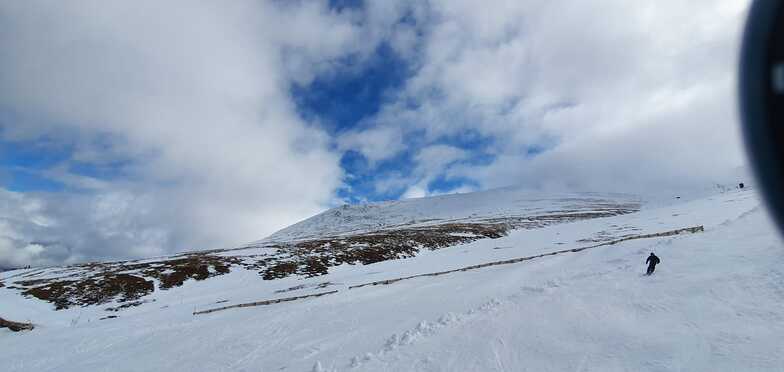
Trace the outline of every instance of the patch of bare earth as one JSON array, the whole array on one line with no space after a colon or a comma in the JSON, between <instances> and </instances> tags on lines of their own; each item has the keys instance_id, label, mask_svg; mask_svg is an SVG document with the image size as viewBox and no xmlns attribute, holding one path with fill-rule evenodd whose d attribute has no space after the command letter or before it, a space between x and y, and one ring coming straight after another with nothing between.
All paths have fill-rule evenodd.
<instances>
[{"instance_id":1,"label":"patch of bare earth","mask_svg":"<svg viewBox=\"0 0 784 372\"><path fill-rule=\"evenodd\" d=\"M138 263L132 261L109 263L90 263L72 266L52 272L44 273L51 276L39 279L20 280L14 283L24 295L50 302L55 305L56 310L66 309L75 306L100 305L114 301L125 305L109 308L114 311L141 304L138 300L155 291L155 279L159 283L158 288L164 290L179 286L188 280L204 280L210 277L229 273L231 266L238 263L238 259L231 257L222 257L196 253L165 261Z\"/></svg>"},{"instance_id":2,"label":"patch of bare earth","mask_svg":"<svg viewBox=\"0 0 784 372\"><path fill-rule=\"evenodd\" d=\"M119 302L132 301L152 292L154 288L153 282L138 276L123 274L108 274L98 274L84 279L60 280L26 281L17 283L28 288L21 293L54 303L57 310L64 309L76 305L92 305L105 303L117 298Z\"/></svg>"},{"instance_id":3,"label":"patch of bare earth","mask_svg":"<svg viewBox=\"0 0 784 372\"><path fill-rule=\"evenodd\" d=\"M263 278L268 280L282 278L291 275L302 275L308 277L323 275L328 273L328 268L344 264L369 264L389 260L414 257L421 249L433 250L486 238L498 238L507 234L509 226L505 224L453 224L440 225L382 231L350 236L319 239L298 242L286 247L279 248L279 256L273 261L260 260L254 265L248 266L259 269Z\"/></svg>"},{"instance_id":4,"label":"patch of bare earth","mask_svg":"<svg viewBox=\"0 0 784 372\"><path fill-rule=\"evenodd\" d=\"M12 331L17 332L25 330L33 330L34 328L33 324L29 323L16 322L7 320L0 318L0 328L7 328Z\"/></svg>"}]
</instances>

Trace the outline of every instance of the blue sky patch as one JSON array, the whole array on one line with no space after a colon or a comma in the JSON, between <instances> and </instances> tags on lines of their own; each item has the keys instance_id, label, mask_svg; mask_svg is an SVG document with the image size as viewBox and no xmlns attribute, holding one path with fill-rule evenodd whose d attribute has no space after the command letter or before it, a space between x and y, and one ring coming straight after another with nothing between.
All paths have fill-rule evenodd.
<instances>
[{"instance_id":1,"label":"blue sky patch","mask_svg":"<svg viewBox=\"0 0 784 372\"><path fill-rule=\"evenodd\" d=\"M301 116L307 120L319 120L326 130L334 134L354 128L364 119L375 115L386 101L388 96L393 94L403 86L409 72L409 65L395 53L388 44L384 43L377 48L373 56L360 67L351 57L344 61L344 67L335 74L318 77L307 86L293 85L290 91Z\"/></svg>"},{"instance_id":2,"label":"blue sky patch","mask_svg":"<svg viewBox=\"0 0 784 372\"><path fill-rule=\"evenodd\" d=\"M15 141L0 140L0 186L9 190L18 192L35 191L55 192L68 190L78 191L51 176L50 171L61 166L60 171L64 171L73 175L87 177L102 180L114 180L124 176L124 170L131 163L127 161L112 161L100 164L72 160L75 151L74 146L63 141L59 142L44 136L35 140ZM105 150L109 151L108 145Z\"/></svg>"},{"instance_id":3,"label":"blue sky patch","mask_svg":"<svg viewBox=\"0 0 784 372\"><path fill-rule=\"evenodd\" d=\"M10 141L0 140L0 167L2 174L0 181L3 187L9 190L18 192L33 191L46 191L50 192L61 191L65 189L65 185L43 175L44 171L64 162L70 157L73 150L71 146L56 142L44 137L37 140L19 141Z\"/></svg>"},{"instance_id":4,"label":"blue sky patch","mask_svg":"<svg viewBox=\"0 0 784 372\"><path fill-rule=\"evenodd\" d=\"M404 179L410 176L414 163L411 151L405 151L390 159L382 161L371 167L366 158L357 151L349 150L344 153L341 159L341 165L346 173L344 180L345 186L338 190L338 197L350 203L357 203L369 201L380 201L397 199L405 192L406 186L378 189L379 182L390 181L394 179Z\"/></svg>"},{"instance_id":5,"label":"blue sky patch","mask_svg":"<svg viewBox=\"0 0 784 372\"><path fill-rule=\"evenodd\" d=\"M17 192L57 192L65 190L66 186L62 183L43 176L36 172L26 169L19 168L11 169L4 167L0 181L5 189Z\"/></svg>"},{"instance_id":6,"label":"blue sky patch","mask_svg":"<svg viewBox=\"0 0 784 372\"><path fill-rule=\"evenodd\" d=\"M337 11L341 11L345 9L360 9L364 7L364 0L329 0L329 7Z\"/></svg>"},{"instance_id":7,"label":"blue sky patch","mask_svg":"<svg viewBox=\"0 0 784 372\"><path fill-rule=\"evenodd\" d=\"M448 193L460 188L463 187L479 188L479 184L475 181L464 177L447 178L443 176L439 176L428 184L428 190L434 193Z\"/></svg>"},{"instance_id":8,"label":"blue sky patch","mask_svg":"<svg viewBox=\"0 0 784 372\"><path fill-rule=\"evenodd\" d=\"M18 167L39 170L46 169L67 160L72 155L73 147L59 143L44 137L37 140L23 141L6 141L0 140L0 166L7 167Z\"/></svg>"}]
</instances>

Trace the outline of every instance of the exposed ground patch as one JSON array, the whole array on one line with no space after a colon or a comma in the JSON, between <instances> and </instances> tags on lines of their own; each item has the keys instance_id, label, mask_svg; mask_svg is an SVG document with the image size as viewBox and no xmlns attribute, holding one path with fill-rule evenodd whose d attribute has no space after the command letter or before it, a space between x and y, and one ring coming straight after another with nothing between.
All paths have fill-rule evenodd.
<instances>
[{"instance_id":1,"label":"exposed ground patch","mask_svg":"<svg viewBox=\"0 0 784 372\"><path fill-rule=\"evenodd\" d=\"M106 275L97 275L86 279L43 281L41 285L38 281L22 281L17 284L30 287L21 293L46 301L52 302L57 310L64 309L76 305L89 305L102 304L115 299L119 302L133 301L153 291L154 283L141 277L125 274L110 274Z\"/></svg>"},{"instance_id":2,"label":"exposed ground patch","mask_svg":"<svg viewBox=\"0 0 784 372\"><path fill-rule=\"evenodd\" d=\"M12 331L17 332L25 330L34 330L34 325L30 323L17 322L6 320L0 317L0 328L7 328Z\"/></svg>"},{"instance_id":3,"label":"exposed ground patch","mask_svg":"<svg viewBox=\"0 0 784 372\"><path fill-rule=\"evenodd\" d=\"M14 283L23 295L50 302L55 305L56 310L66 309L75 306L99 305L114 302L122 304L108 309L116 311L141 304L140 299L154 291L156 280L161 291L179 286L188 280L204 280L210 277L230 273L230 267L240 261L233 257L222 257L203 254L190 254L185 256L165 261L147 262L140 263L134 261L107 263L91 263L41 271L45 278L27 279L28 275L23 276L21 280Z\"/></svg>"},{"instance_id":4,"label":"exposed ground patch","mask_svg":"<svg viewBox=\"0 0 784 372\"><path fill-rule=\"evenodd\" d=\"M498 238L507 235L510 226L503 224L444 224L433 226L382 231L344 237L337 237L305 241L296 243L278 250L282 256L272 262L261 260L249 267L258 268L263 278L269 280L296 274L310 277L328 274L328 268L344 264L370 264L388 260L414 257L422 249L433 250L486 238Z\"/></svg>"}]
</instances>

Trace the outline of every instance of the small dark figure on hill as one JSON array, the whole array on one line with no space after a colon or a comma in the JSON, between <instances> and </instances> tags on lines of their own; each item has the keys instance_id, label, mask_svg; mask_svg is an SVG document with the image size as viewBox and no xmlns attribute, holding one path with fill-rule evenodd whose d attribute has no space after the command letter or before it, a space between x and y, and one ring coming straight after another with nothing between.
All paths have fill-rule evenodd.
<instances>
[{"instance_id":1,"label":"small dark figure on hill","mask_svg":"<svg viewBox=\"0 0 784 372\"><path fill-rule=\"evenodd\" d=\"M647 258L646 262L648 265L647 272L646 270L646 275L652 275L655 270L656 265L660 263L660 260L658 256L657 256L652 252L648 258Z\"/></svg>"}]
</instances>

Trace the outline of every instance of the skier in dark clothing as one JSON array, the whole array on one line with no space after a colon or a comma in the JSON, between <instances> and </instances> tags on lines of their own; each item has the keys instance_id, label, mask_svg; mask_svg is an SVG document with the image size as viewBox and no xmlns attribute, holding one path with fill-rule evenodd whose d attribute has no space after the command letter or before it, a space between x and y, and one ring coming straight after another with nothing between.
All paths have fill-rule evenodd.
<instances>
[{"instance_id":1,"label":"skier in dark clothing","mask_svg":"<svg viewBox=\"0 0 784 372\"><path fill-rule=\"evenodd\" d=\"M648 263L648 267L647 270L646 275L650 275L654 272L655 268L656 265L660 263L660 260L658 256L657 256L652 252L648 258L647 257L646 263Z\"/></svg>"}]
</instances>

